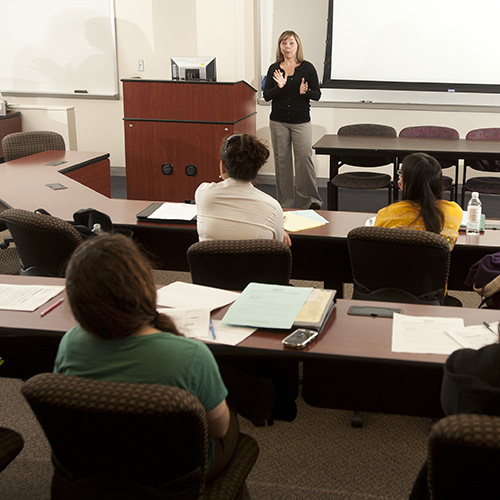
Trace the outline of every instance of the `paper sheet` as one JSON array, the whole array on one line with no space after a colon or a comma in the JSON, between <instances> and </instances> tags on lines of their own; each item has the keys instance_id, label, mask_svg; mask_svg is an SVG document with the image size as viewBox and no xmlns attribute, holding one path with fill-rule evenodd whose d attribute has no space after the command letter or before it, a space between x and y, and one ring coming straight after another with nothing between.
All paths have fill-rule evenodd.
<instances>
[{"instance_id":1,"label":"paper sheet","mask_svg":"<svg viewBox=\"0 0 500 500\"><path fill-rule=\"evenodd\" d=\"M394 313L393 319L392 342L392 352L413 353L450 354L456 350L463 347L445 332L460 329L464 327L464 322L462 318L419 317L409 316L402 314Z\"/></svg>"},{"instance_id":2,"label":"paper sheet","mask_svg":"<svg viewBox=\"0 0 500 500\"><path fill-rule=\"evenodd\" d=\"M447 333L462 346L465 348L478 349L491 344L498 342L498 334L492 332L483 324L481 325L473 325L457 330L447 330ZM498 322L493 323L489 325L496 333L498 326Z\"/></svg>"},{"instance_id":3,"label":"paper sheet","mask_svg":"<svg viewBox=\"0 0 500 500\"><path fill-rule=\"evenodd\" d=\"M202 340L210 340L211 338L209 325L210 323L210 310L207 308L162 308L157 310L169 316L175 324L180 333L189 338L196 338Z\"/></svg>"},{"instance_id":4,"label":"paper sheet","mask_svg":"<svg viewBox=\"0 0 500 500\"><path fill-rule=\"evenodd\" d=\"M161 288L157 292L157 303L159 306L188 308L199 308L206 307L212 311L231 303L239 297L240 293L204 286L181 282L176 282Z\"/></svg>"},{"instance_id":5,"label":"paper sheet","mask_svg":"<svg viewBox=\"0 0 500 500\"><path fill-rule=\"evenodd\" d=\"M170 220L184 220L188 221L192 220L197 214L197 208L195 204L176 203L165 202L161 206L147 217L151 219Z\"/></svg>"},{"instance_id":6,"label":"paper sheet","mask_svg":"<svg viewBox=\"0 0 500 500\"><path fill-rule=\"evenodd\" d=\"M312 217L311 214L307 215L303 215L302 212L284 212L284 227L285 231L290 232L295 232L322 226L329 222L322 217L316 214L317 217ZM320 219L316 218L319 217Z\"/></svg>"},{"instance_id":7,"label":"paper sheet","mask_svg":"<svg viewBox=\"0 0 500 500\"><path fill-rule=\"evenodd\" d=\"M231 326L223 323L219 320L212 320L213 325L216 337L215 339L210 339L210 342L215 343L234 346L238 344L244 340L257 330L255 328Z\"/></svg>"},{"instance_id":8,"label":"paper sheet","mask_svg":"<svg viewBox=\"0 0 500 500\"><path fill-rule=\"evenodd\" d=\"M251 335L257 329L253 328L224 325L220 320L212 320L212 325L214 330L215 338L213 338L210 329L210 311L206 308L191 309L177 308L159 308L158 311L166 314L173 320L179 331L186 337L214 343L235 346Z\"/></svg>"},{"instance_id":9,"label":"paper sheet","mask_svg":"<svg viewBox=\"0 0 500 500\"><path fill-rule=\"evenodd\" d=\"M238 326L247 326L261 328L290 329L313 288L303 287L296 287L255 283L250 283L244 290L236 301L231 306L223 318L223 323Z\"/></svg>"},{"instance_id":10,"label":"paper sheet","mask_svg":"<svg viewBox=\"0 0 500 500\"><path fill-rule=\"evenodd\" d=\"M41 306L53 298L64 290L64 286L51 286L29 285L1 284L0 287L0 309L8 310L27 311L34 311Z\"/></svg>"}]
</instances>

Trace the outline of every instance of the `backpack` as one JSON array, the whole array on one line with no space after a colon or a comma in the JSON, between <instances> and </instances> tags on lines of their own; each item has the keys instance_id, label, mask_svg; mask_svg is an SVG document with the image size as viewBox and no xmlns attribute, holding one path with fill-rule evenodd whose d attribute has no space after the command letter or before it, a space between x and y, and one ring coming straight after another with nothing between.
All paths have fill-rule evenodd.
<instances>
[{"instance_id":1,"label":"backpack","mask_svg":"<svg viewBox=\"0 0 500 500\"><path fill-rule=\"evenodd\" d=\"M483 299L479 307L487 306L491 308L500 309L500 252L496 252L485 256L474 264L470 269L465 281L465 284L472 287Z\"/></svg>"}]
</instances>

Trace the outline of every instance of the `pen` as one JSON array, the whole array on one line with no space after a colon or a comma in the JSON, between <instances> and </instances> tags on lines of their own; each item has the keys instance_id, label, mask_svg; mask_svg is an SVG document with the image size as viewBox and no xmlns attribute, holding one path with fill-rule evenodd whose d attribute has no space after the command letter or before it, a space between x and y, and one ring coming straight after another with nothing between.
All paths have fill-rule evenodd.
<instances>
[{"instance_id":1,"label":"pen","mask_svg":"<svg viewBox=\"0 0 500 500\"><path fill-rule=\"evenodd\" d=\"M494 331L489 323L485 321L483 321L483 325L487 327L485 328L488 328L492 333L496 334L496 332Z\"/></svg>"},{"instance_id":2,"label":"pen","mask_svg":"<svg viewBox=\"0 0 500 500\"><path fill-rule=\"evenodd\" d=\"M214 329L212 320L210 318L209 326L212 338L213 340L214 338L215 341L216 337Z\"/></svg>"},{"instance_id":3,"label":"pen","mask_svg":"<svg viewBox=\"0 0 500 500\"><path fill-rule=\"evenodd\" d=\"M50 306L41 312L40 315L42 317L49 313L61 304L64 300L64 298L60 298L60 299Z\"/></svg>"}]
</instances>

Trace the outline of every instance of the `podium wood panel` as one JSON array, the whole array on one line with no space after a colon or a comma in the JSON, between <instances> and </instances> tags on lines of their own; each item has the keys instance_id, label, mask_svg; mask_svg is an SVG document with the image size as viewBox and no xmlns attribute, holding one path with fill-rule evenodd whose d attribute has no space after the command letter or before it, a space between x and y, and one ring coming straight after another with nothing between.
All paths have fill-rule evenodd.
<instances>
[{"instance_id":1,"label":"podium wood panel","mask_svg":"<svg viewBox=\"0 0 500 500\"><path fill-rule=\"evenodd\" d=\"M203 182L214 182L218 180L219 174L220 148L224 138L234 133L256 134L255 90L244 82L228 83L204 82L183 82L132 80L124 80L124 109L127 194L128 199L172 201L179 202L193 199L196 188ZM172 175L166 175L161 171L164 164L172 164ZM195 165L197 175L187 175L186 165Z\"/></svg>"}]
</instances>

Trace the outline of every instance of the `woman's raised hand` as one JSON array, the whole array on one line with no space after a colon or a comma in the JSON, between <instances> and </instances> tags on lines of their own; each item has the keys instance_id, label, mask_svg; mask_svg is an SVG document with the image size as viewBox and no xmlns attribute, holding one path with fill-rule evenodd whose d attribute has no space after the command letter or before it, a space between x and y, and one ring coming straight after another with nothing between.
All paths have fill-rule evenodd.
<instances>
[{"instance_id":1,"label":"woman's raised hand","mask_svg":"<svg viewBox=\"0 0 500 500\"><path fill-rule=\"evenodd\" d=\"M307 92L308 88L308 83L304 81L306 80L303 78L302 78L299 90L299 92L302 96L303 95Z\"/></svg>"},{"instance_id":2,"label":"woman's raised hand","mask_svg":"<svg viewBox=\"0 0 500 500\"><path fill-rule=\"evenodd\" d=\"M273 78L276 82L277 83L279 88L283 88L285 85L287 81L287 76L283 74L280 70L275 70L273 77Z\"/></svg>"}]
</instances>

